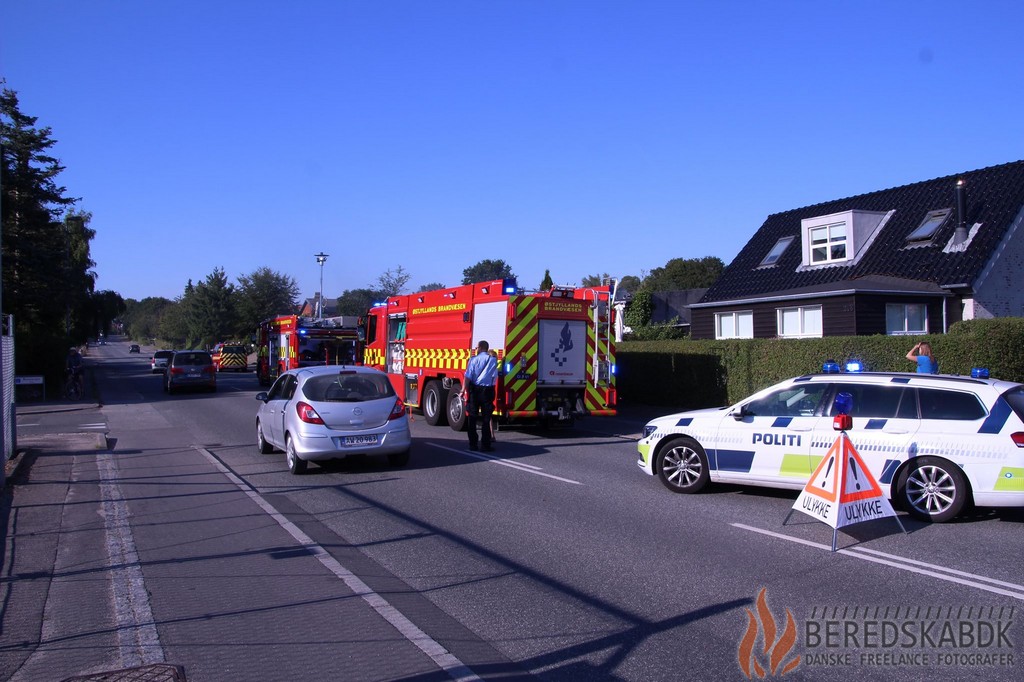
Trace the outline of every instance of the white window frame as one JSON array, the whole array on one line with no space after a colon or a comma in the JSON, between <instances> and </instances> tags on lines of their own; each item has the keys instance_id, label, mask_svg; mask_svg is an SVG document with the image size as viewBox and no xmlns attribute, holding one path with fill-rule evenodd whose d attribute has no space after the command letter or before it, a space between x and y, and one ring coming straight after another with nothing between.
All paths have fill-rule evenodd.
<instances>
[{"instance_id":1,"label":"white window frame","mask_svg":"<svg viewBox=\"0 0 1024 682\"><path fill-rule=\"evenodd\" d=\"M850 229L846 221L841 221L808 228L808 239L810 263L814 265L849 261L851 248L850 237ZM825 230L826 238L824 243L825 257L819 259L815 257L815 250L822 248L821 245L815 245L812 236L814 232ZM843 257L833 257L833 250L840 245L843 249ZM842 237L833 237L834 228L842 228Z\"/></svg>"},{"instance_id":2,"label":"white window frame","mask_svg":"<svg viewBox=\"0 0 1024 682\"><path fill-rule=\"evenodd\" d=\"M918 303L886 303L886 335L914 335L927 334L929 325L928 312L928 308L927 303L922 302ZM923 329L910 329L909 326L910 315L908 314L911 307L919 308L923 308ZM890 310L894 310L898 308L901 309L900 313L902 317L902 329L894 329L890 327Z\"/></svg>"},{"instance_id":3,"label":"white window frame","mask_svg":"<svg viewBox=\"0 0 1024 682\"><path fill-rule=\"evenodd\" d=\"M823 337L823 318L821 305L814 305L812 306L797 306L781 308L776 308L777 316L777 330L779 338L819 338ZM785 313L797 311L799 318L799 330L795 333L785 333L783 326L783 322ZM812 312L817 314L817 330L808 332L807 315Z\"/></svg>"},{"instance_id":4,"label":"white window frame","mask_svg":"<svg viewBox=\"0 0 1024 682\"><path fill-rule=\"evenodd\" d=\"M753 310L744 310L742 311L734 311L715 313L714 317L715 325L715 339L740 339L753 338ZM722 335L722 319L727 317L732 319L732 335ZM740 333L741 326L740 323L741 318L749 320L748 328L749 332L745 334Z\"/></svg>"}]
</instances>

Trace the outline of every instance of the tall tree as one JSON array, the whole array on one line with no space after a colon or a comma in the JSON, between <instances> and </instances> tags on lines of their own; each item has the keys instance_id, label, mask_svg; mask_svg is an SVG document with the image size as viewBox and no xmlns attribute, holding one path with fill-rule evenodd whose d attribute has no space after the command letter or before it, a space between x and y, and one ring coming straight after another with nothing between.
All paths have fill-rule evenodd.
<instances>
[{"instance_id":1,"label":"tall tree","mask_svg":"<svg viewBox=\"0 0 1024 682\"><path fill-rule=\"evenodd\" d=\"M384 293L386 297L397 295L402 293L411 275L405 271L400 264L395 270L389 270L378 277L377 284L377 290Z\"/></svg>"},{"instance_id":2,"label":"tall tree","mask_svg":"<svg viewBox=\"0 0 1024 682\"><path fill-rule=\"evenodd\" d=\"M539 291L550 291L554 283L552 278L550 274L550 270L546 268L544 277L540 284Z\"/></svg>"},{"instance_id":3,"label":"tall tree","mask_svg":"<svg viewBox=\"0 0 1024 682\"><path fill-rule=\"evenodd\" d=\"M433 291L446 288L444 284L436 282L433 282L421 285L417 291L417 293L421 293L431 291Z\"/></svg>"},{"instance_id":4,"label":"tall tree","mask_svg":"<svg viewBox=\"0 0 1024 682\"><path fill-rule=\"evenodd\" d=\"M235 333L239 338L245 340L251 336L260 322L271 317L287 313L295 308L300 292L296 280L288 275L274 271L263 265L249 274L238 277L238 326Z\"/></svg>"},{"instance_id":5,"label":"tall tree","mask_svg":"<svg viewBox=\"0 0 1024 682\"><path fill-rule=\"evenodd\" d=\"M462 284L469 284L498 279L515 279L515 276L511 269L511 267L502 260L495 260L485 259L472 266L464 269Z\"/></svg>"},{"instance_id":6,"label":"tall tree","mask_svg":"<svg viewBox=\"0 0 1024 682\"><path fill-rule=\"evenodd\" d=\"M644 288L654 291L664 291L690 289L709 287L720 275L724 269L724 263L718 257L706 256L708 257L690 259L676 258L669 260L664 267L653 269L643 283Z\"/></svg>"},{"instance_id":7,"label":"tall tree","mask_svg":"<svg viewBox=\"0 0 1024 682\"><path fill-rule=\"evenodd\" d=\"M5 87L0 91L0 185L2 189L2 280L3 312L14 315L16 330L16 355L17 371L55 374L63 370L53 368L53 357L64 357L69 342L80 343L85 337L68 339L69 326L69 308L73 302L83 300L90 290L82 290L83 277L69 277L73 269L63 266L69 262L70 236L59 217L77 200L66 196L66 188L57 184L57 178L64 168L50 151L56 143L49 127L36 128L37 119L21 112L17 93ZM73 301L65 297L66 288L73 288Z\"/></svg>"},{"instance_id":8,"label":"tall tree","mask_svg":"<svg viewBox=\"0 0 1024 682\"><path fill-rule=\"evenodd\" d=\"M195 288L188 312L188 320L189 338L193 345L207 347L230 338L236 331L238 326L235 287L228 280L223 268L217 267L200 283Z\"/></svg>"}]
</instances>

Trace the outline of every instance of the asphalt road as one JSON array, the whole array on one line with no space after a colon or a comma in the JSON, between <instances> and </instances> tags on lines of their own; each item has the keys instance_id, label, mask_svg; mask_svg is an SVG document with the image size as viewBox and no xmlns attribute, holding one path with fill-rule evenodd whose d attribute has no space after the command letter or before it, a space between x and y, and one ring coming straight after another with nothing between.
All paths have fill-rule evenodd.
<instances>
[{"instance_id":1,"label":"asphalt road","mask_svg":"<svg viewBox=\"0 0 1024 682\"><path fill-rule=\"evenodd\" d=\"M619 418L586 420L572 430L502 429L491 456L466 451L466 436L415 418L412 462L400 470L371 459L316 466L299 478L288 474L283 454L260 455L255 446L256 376L221 373L217 394L164 395L146 355L128 355L127 344L114 342L91 351L103 405L81 428L107 430L156 631L165 659L186 665L190 680L269 679L490 679L621 680L746 679L756 664L778 675L793 662L786 679L1021 679L1024 631L1014 617L1024 598L1020 559L1022 510L978 510L957 523L924 525L902 516L906 534L890 519L845 528L839 535L840 552L831 552L832 529L798 513L786 520L796 493L723 485L696 496L675 496L636 467L636 439L643 411L628 409ZM792 647L785 636L787 613L794 622Z\"/></svg>"}]
</instances>

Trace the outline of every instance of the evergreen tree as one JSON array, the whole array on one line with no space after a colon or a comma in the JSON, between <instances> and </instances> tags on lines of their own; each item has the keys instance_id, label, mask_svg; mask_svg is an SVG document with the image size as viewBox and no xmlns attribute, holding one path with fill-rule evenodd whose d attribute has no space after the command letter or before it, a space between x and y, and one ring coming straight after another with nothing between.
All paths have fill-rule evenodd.
<instances>
[{"instance_id":1,"label":"evergreen tree","mask_svg":"<svg viewBox=\"0 0 1024 682\"><path fill-rule=\"evenodd\" d=\"M81 245L91 240L91 232L70 233L61 217L77 200L66 196L66 189L57 184L57 178L64 168L50 151L56 143L49 127L36 128L37 118L21 113L17 93L4 87L0 93L0 186L2 190L2 281L3 313L14 315L17 372L47 373L53 381L63 370L63 358L69 344L79 344L85 340L84 331L71 329L72 314L92 290L87 273L92 264Z\"/></svg>"},{"instance_id":2,"label":"evergreen tree","mask_svg":"<svg viewBox=\"0 0 1024 682\"><path fill-rule=\"evenodd\" d=\"M546 291L550 291L554 283L552 278L550 274L550 270L546 268L544 277L540 284L539 290L543 292Z\"/></svg>"},{"instance_id":3,"label":"evergreen tree","mask_svg":"<svg viewBox=\"0 0 1024 682\"><path fill-rule=\"evenodd\" d=\"M237 330L237 310L234 285L229 283L223 268L218 267L195 287L187 315L190 347L209 347L218 342L228 340Z\"/></svg>"},{"instance_id":4,"label":"evergreen tree","mask_svg":"<svg viewBox=\"0 0 1024 682\"><path fill-rule=\"evenodd\" d=\"M274 271L264 265L249 274L238 277L238 324L235 335L241 340L248 340L262 321L278 315L286 314L295 309L299 294L298 284L293 277Z\"/></svg>"}]
</instances>

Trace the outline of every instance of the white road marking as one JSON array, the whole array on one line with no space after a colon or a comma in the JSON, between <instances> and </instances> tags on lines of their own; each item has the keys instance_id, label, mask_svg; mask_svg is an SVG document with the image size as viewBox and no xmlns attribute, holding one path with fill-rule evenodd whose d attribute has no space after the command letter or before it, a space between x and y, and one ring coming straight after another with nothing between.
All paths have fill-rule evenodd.
<instances>
[{"instance_id":1,"label":"white road marking","mask_svg":"<svg viewBox=\"0 0 1024 682\"><path fill-rule=\"evenodd\" d=\"M429 443L429 445L452 452L484 461L495 463L522 471L531 474L544 477L562 482L578 485L582 485L582 482L545 473L539 467L524 463L514 462L497 457L478 452L474 452L463 449L454 448L441 445L434 443Z\"/></svg>"},{"instance_id":2,"label":"white road marking","mask_svg":"<svg viewBox=\"0 0 1024 682\"><path fill-rule=\"evenodd\" d=\"M112 591L114 596L120 659L125 668L164 662L165 656L156 627L130 525L128 508L120 488L117 467L110 452L96 454L96 459L100 480L100 488L108 557L110 563Z\"/></svg>"},{"instance_id":3,"label":"white road marking","mask_svg":"<svg viewBox=\"0 0 1024 682\"><path fill-rule=\"evenodd\" d=\"M237 476L209 451L201 447L195 447L199 452L272 518L304 548L308 550L329 570L344 582L352 592L360 597L409 641L426 654L454 680L461 682L468 682L480 679L471 669L429 636L358 577L346 568L324 549L278 511L258 492Z\"/></svg>"},{"instance_id":4,"label":"white road marking","mask_svg":"<svg viewBox=\"0 0 1024 682\"><path fill-rule=\"evenodd\" d=\"M837 549L837 553L915 573L979 589L1024 601L1024 586L953 569L864 548ZM732 526L795 543L831 552L831 546L739 523L731 523Z\"/></svg>"}]
</instances>

